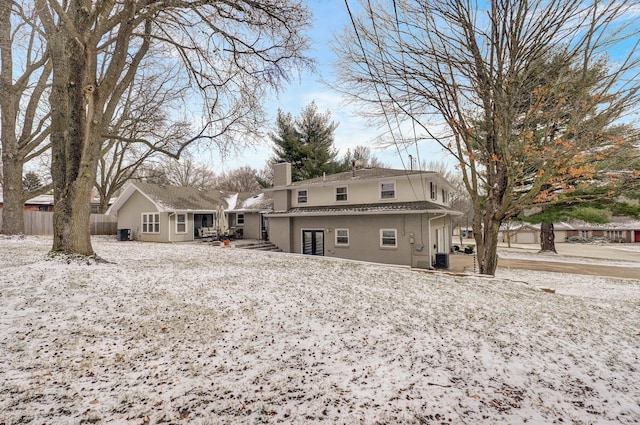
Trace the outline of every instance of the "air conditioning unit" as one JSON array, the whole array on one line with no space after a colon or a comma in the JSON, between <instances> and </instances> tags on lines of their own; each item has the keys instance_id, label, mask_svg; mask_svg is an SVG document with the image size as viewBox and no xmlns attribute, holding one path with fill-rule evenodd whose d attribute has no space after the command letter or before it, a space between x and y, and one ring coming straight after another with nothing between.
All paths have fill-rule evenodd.
<instances>
[{"instance_id":1,"label":"air conditioning unit","mask_svg":"<svg viewBox=\"0 0 640 425\"><path fill-rule=\"evenodd\" d=\"M449 254L447 253L436 253L435 256L435 268L440 269L449 269Z\"/></svg>"}]
</instances>

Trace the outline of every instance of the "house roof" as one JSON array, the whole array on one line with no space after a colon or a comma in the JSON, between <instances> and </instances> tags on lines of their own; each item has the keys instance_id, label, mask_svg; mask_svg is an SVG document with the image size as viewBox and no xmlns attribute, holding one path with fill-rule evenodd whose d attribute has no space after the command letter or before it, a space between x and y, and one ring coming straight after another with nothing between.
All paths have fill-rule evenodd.
<instances>
[{"instance_id":1,"label":"house roof","mask_svg":"<svg viewBox=\"0 0 640 425\"><path fill-rule=\"evenodd\" d=\"M595 223L589 223L578 220L573 220L569 222L558 222L554 223L554 230L558 231L563 230L640 230L640 220L636 220L632 218L624 217L611 217L610 222L601 224ZM501 231L519 231L525 229L540 231L541 224L517 223L513 223L510 225L503 223L500 228Z\"/></svg>"},{"instance_id":2,"label":"house roof","mask_svg":"<svg viewBox=\"0 0 640 425\"><path fill-rule=\"evenodd\" d=\"M39 195L30 199L25 202L25 205L54 205L54 195L44 194L43 195Z\"/></svg>"},{"instance_id":3,"label":"house roof","mask_svg":"<svg viewBox=\"0 0 640 425\"><path fill-rule=\"evenodd\" d=\"M108 214L117 214L118 211L134 193L139 192L155 205L158 211L163 212L186 211L196 212L200 211L205 212L215 211L221 204L226 211L266 211L272 208L272 197L261 194L239 193L231 193L218 190L201 190L193 187L171 186L139 182L130 182L107 211Z\"/></svg>"},{"instance_id":4,"label":"house roof","mask_svg":"<svg viewBox=\"0 0 640 425\"><path fill-rule=\"evenodd\" d=\"M341 183L354 182L363 182L375 180L417 176L428 176L439 184L447 187L453 189L450 183L438 173L431 171L412 170L379 168L362 168L349 171L337 173L291 183L288 187L301 187L314 186L333 185ZM268 190L277 190L278 187L267 189Z\"/></svg>"},{"instance_id":5,"label":"house roof","mask_svg":"<svg viewBox=\"0 0 640 425\"><path fill-rule=\"evenodd\" d=\"M462 213L428 201L420 201L418 202L407 202L387 203L365 204L334 206L304 207L292 208L282 212L272 212L267 215L272 216L286 217L290 216L316 216L339 215L372 215L395 214L419 214L426 213L439 214L446 213L450 215L462 215Z\"/></svg>"},{"instance_id":6,"label":"house roof","mask_svg":"<svg viewBox=\"0 0 640 425\"><path fill-rule=\"evenodd\" d=\"M234 206L229 205L229 209L240 212L246 212L253 211L262 212L271 211L273 208L273 200L271 194L262 192L258 193L243 193L237 193L236 202Z\"/></svg>"},{"instance_id":7,"label":"house roof","mask_svg":"<svg viewBox=\"0 0 640 425\"><path fill-rule=\"evenodd\" d=\"M601 224L593 223L589 223L576 220L571 222L572 227L577 230L636 230L636 231L640 230L640 220L636 220L632 218L624 217L611 217L610 222Z\"/></svg>"},{"instance_id":8,"label":"house roof","mask_svg":"<svg viewBox=\"0 0 640 425\"><path fill-rule=\"evenodd\" d=\"M514 232L526 230L540 231L542 225L538 224L535 224L519 222L510 222L512 223L503 222L500 227L500 231L509 231ZM574 226L572 224L564 222L555 222L554 225L554 230L574 230Z\"/></svg>"},{"instance_id":9,"label":"house roof","mask_svg":"<svg viewBox=\"0 0 640 425\"><path fill-rule=\"evenodd\" d=\"M223 192L216 190L200 190L196 188L189 187L169 186L138 182L130 182L118 198L111 206L107 212L109 214L116 214L119 210L134 193L139 192L155 205L158 211L162 212L185 211L213 211L220 205L226 208L227 204L225 200Z\"/></svg>"},{"instance_id":10,"label":"house roof","mask_svg":"<svg viewBox=\"0 0 640 425\"><path fill-rule=\"evenodd\" d=\"M25 203L25 205L54 205L54 199L53 195L44 194L28 199ZM3 196L3 192L0 190L0 206L4 201Z\"/></svg>"}]
</instances>

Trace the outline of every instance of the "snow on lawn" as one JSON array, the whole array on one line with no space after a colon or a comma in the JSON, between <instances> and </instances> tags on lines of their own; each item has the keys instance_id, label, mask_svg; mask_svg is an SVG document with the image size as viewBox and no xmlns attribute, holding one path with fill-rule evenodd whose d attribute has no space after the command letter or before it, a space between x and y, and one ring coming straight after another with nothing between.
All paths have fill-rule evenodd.
<instances>
[{"instance_id":1,"label":"snow on lawn","mask_svg":"<svg viewBox=\"0 0 640 425\"><path fill-rule=\"evenodd\" d=\"M94 249L111 264L46 259L50 239L29 237L22 239L0 239L0 424L149 424L342 423L346 424L519 423L631 424L640 422L640 281L547 274L548 284L568 290L552 294L538 290L530 271L506 272L500 277L458 276L322 258L217 247L205 244L153 244L94 238ZM616 290L590 291L586 297L572 287L607 286Z\"/></svg>"}]
</instances>

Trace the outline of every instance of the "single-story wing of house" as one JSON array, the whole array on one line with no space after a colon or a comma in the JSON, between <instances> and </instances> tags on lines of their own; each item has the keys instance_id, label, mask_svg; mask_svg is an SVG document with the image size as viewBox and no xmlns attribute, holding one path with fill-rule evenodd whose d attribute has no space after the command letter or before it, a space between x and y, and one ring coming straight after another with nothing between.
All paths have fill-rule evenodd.
<instances>
[{"instance_id":1,"label":"single-story wing of house","mask_svg":"<svg viewBox=\"0 0 640 425\"><path fill-rule=\"evenodd\" d=\"M265 215L273 210L273 200L270 193L265 192L255 193L242 192L233 194L227 198L228 210L227 210L229 226L234 229L242 237L248 239L252 239L267 240L267 235L268 223Z\"/></svg>"},{"instance_id":2,"label":"single-story wing of house","mask_svg":"<svg viewBox=\"0 0 640 425\"><path fill-rule=\"evenodd\" d=\"M262 234L262 214L270 209L270 199L263 194L245 194L229 193L216 190L201 190L192 187L170 186L139 182L130 182L109 208L107 214L116 215L118 222L118 232L127 231L130 239L134 240L160 242L182 242L213 235L234 232L247 238L260 238Z\"/></svg>"}]
</instances>

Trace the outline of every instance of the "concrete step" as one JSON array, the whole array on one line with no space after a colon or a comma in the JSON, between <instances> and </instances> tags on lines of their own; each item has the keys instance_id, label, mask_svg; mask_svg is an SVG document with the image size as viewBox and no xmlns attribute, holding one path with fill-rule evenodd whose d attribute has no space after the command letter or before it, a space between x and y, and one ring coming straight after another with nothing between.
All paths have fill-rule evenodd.
<instances>
[{"instance_id":1,"label":"concrete step","mask_svg":"<svg viewBox=\"0 0 640 425\"><path fill-rule=\"evenodd\" d=\"M283 252L276 245L270 242L266 241L260 241L256 242L243 244L237 244L236 246L237 248L255 250L266 251Z\"/></svg>"}]
</instances>

